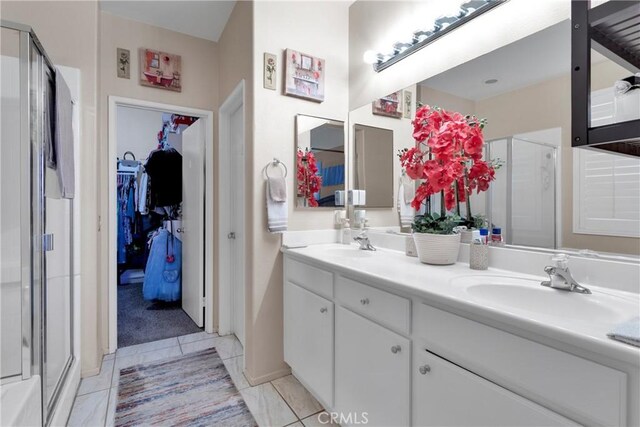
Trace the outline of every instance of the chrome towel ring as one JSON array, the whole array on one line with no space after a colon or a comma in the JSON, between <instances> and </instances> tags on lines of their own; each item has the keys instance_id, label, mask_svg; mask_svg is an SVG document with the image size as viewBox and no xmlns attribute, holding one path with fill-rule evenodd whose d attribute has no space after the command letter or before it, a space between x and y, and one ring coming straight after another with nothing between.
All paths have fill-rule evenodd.
<instances>
[{"instance_id":1,"label":"chrome towel ring","mask_svg":"<svg viewBox=\"0 0 640 427\"><path fill-rule=\"evenodd\" d=\"M263 172L264 172L266 178L271 178L268 172L270 167L276 167L280 166L284 169L283 177L286 178L288 174L288 171L286 165L278 159L274 158L272 162L270 162L263 168Z\"/></svg>"}]
</instances>

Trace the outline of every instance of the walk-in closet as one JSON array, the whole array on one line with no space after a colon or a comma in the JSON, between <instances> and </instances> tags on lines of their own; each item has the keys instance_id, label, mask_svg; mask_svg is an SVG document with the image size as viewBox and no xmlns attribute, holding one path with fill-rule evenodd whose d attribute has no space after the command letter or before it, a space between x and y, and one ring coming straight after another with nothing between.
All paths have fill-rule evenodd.
<instances>
[{"instance_id":1,"label":"walk-in closet","mask_svg":"<svg viewBox=\"0 0 640 427\"><path fill-rule=\"evenodd\" d=\"M117 274L117 340L119 348L202 331L197 314L183 309L183 292L198 279L186 273L185 256L202 259L202 254L185 251L188 237L184 230L185 209L197 211L203 202L197 203L184 194L199 186L198 177L194 177L187 165L183 171L184 144L201 144L197 137L184 140L184 134L199 118L148 109L119 106L117 110L117 181L116 208L117 236L116 246Z\"/></svg>"}]
</instances>

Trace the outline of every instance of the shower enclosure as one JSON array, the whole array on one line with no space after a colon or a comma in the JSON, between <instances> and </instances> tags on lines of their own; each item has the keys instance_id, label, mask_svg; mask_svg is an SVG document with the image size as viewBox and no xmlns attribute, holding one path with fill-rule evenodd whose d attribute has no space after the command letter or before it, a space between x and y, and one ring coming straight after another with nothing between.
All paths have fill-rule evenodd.
<instances>
[{"instance_id":1,"label":"shower enclosure","mask_svg":"<svg viewBox=\"0 0 640 427\"><path fill-rule=\"evenodd\" d=\"M556 212L557 188L557 147L551 143L522 137L514 136L488 142L487 158L500 161L501 165L496 172L496 177L487 195L487 219L492 226L501 227L506 244L552 248L557 248ZM549 130L550 138L554 138Z\"/></svg>"},{"instance_id":2,"label":"shower enclosure","mask_svg":"<svg viewBox=\"0 0 640 427\"><path fill-rule=\"evenodd\" d=\"M56 172L45 165L45 136L51 129L49 118L55 103L55 69L33 31L27 26L1 21L1 63L0 204L0 267L1 351L2 425L13 425L37 422L45 425L50 423L75 358L73 322L73 200L61 198Z\"/></svg>"}]
</instances>

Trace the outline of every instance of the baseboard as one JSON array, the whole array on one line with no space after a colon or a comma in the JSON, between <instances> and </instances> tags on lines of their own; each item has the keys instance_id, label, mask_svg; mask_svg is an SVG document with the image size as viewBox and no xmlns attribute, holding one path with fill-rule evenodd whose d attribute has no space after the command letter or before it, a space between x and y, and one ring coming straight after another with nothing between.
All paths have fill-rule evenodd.
<instances>
[{"instance_id":1,"label":"baseboard","mask_svg":"<svg viewBox=\"0 0 640 427\"><path fill-rule=\"evenodd\" d=\"M247 380L251 386L255 386L277 379L288 375L291 373L291 369L287 367L277 371L258 377L253 377L248 373L246 369L243 372Z\"/></svg>"},{"instance_id":2,"label":"baseboard","mask_svg":"<svg viewBox=\"0 0 640 427\"><path fill-rule=\"evenodd\" d=\"M75 359L70 368L66 382L62 389L55 409L51 419L50 426L66 426L69 418L80 382L80 371L79 360Z\"/></svg>"},{"instance_id":3,"label":"baseboard","mask_svg":"<svg viewBox=\"0 0 640 427\"><path fill-rule=\"evenodd\" d=\"M96 367L98 368L94 368L87 370L81 372L81 377L84 378L92 376L98 375L100 371L100 367Z\"/></svg>"}]
</instances>

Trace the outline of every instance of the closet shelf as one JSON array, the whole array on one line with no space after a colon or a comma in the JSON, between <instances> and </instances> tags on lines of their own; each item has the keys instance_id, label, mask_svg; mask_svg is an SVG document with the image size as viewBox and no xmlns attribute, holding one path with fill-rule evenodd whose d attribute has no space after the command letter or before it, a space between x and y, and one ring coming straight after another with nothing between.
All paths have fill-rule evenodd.
<instances>
[{"instance_id":1,"label":"closet shelf","mask_svg":"<svg viewBox=\"0 0 640 427\"><path fill-rule=\"evenodd\" d=\"M600 45L608 50L634 67L640 70L640 2L634 1L624 1L612 0L593 8L589 12L589 20L591 31L591 38Z\"/></svg>"}]
</instances>

